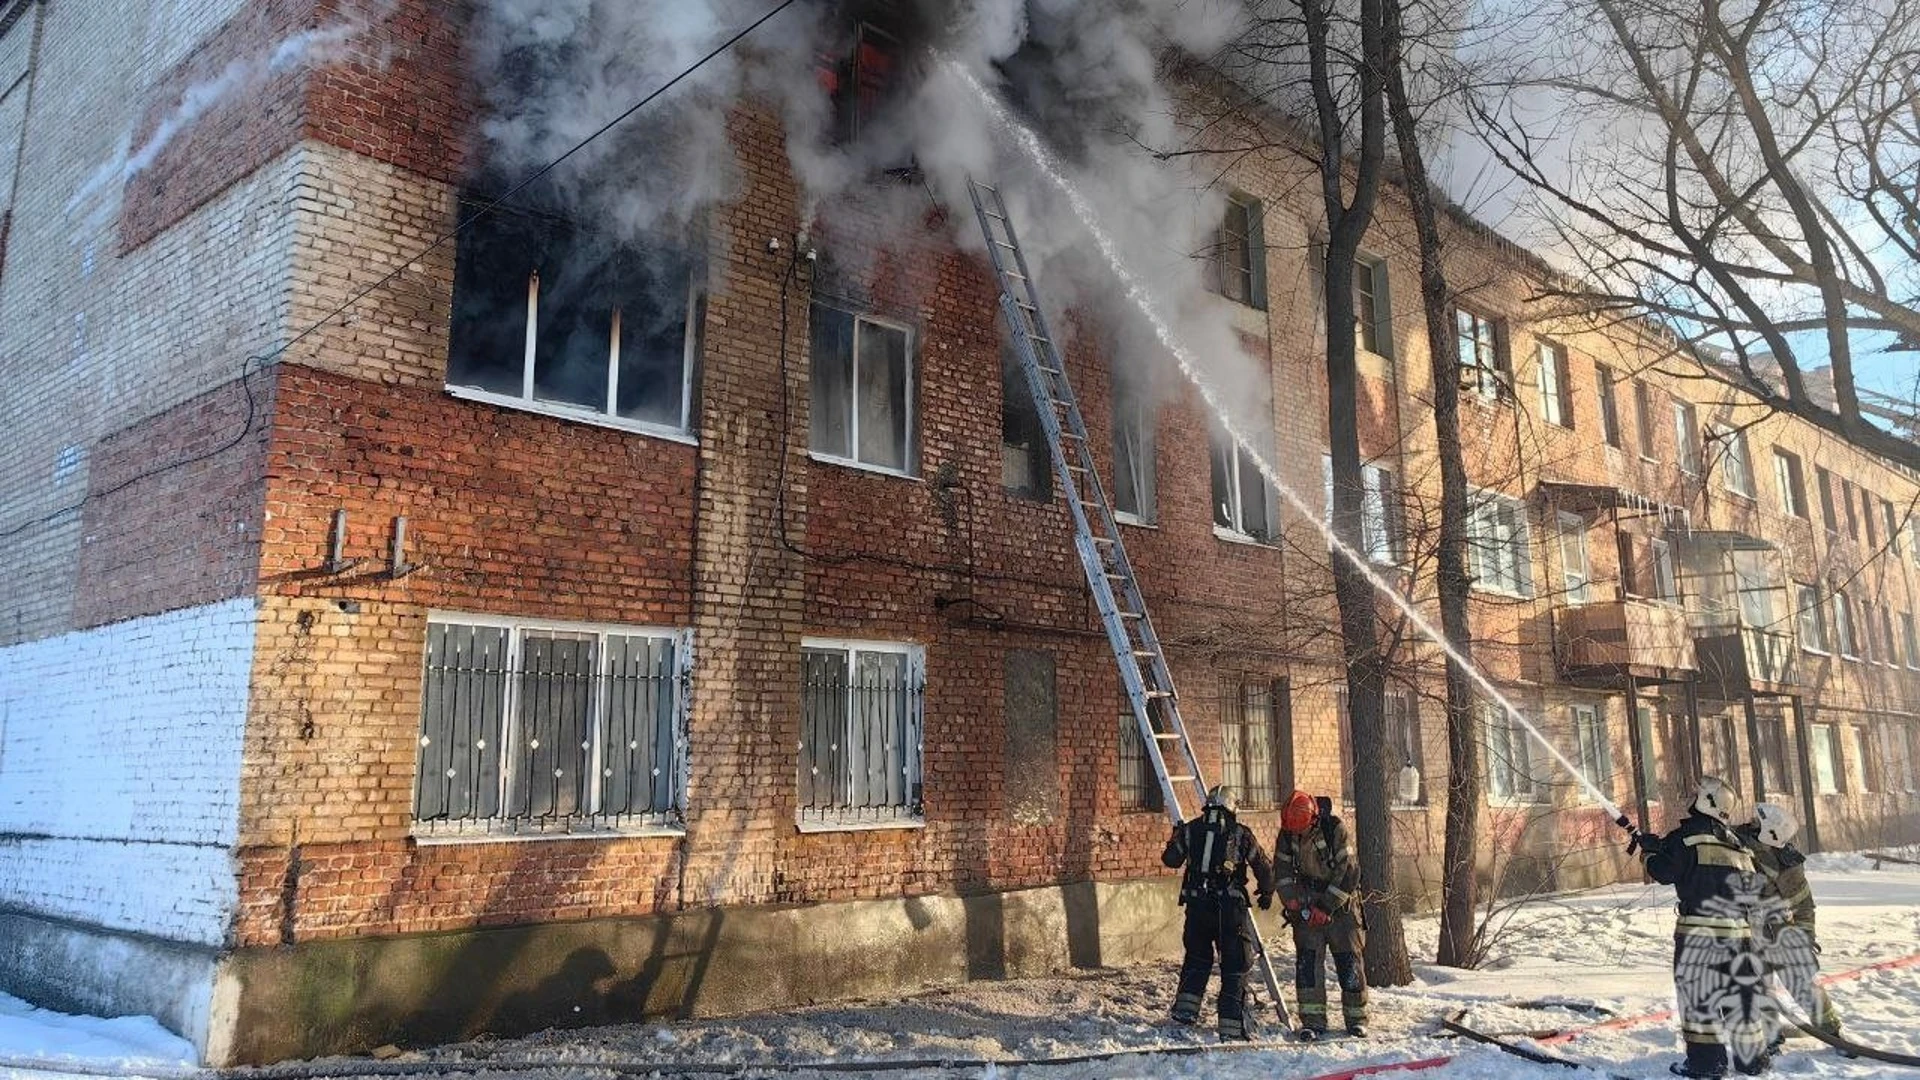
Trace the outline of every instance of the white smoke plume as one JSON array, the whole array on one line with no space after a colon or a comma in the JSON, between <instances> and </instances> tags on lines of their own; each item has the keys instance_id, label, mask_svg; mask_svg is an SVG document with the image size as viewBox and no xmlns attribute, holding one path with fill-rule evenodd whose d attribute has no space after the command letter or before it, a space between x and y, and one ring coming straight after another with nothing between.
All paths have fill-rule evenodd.
<instances>
[{"instance_id":1,"label":"white smoke plume","mask_svg":"<svg viewBox=\"0 0 1920 1080\"><path fill-rule=\"evenodd\" d=\"M1091 5L1068 0L903 0L890 6L909 29L908 50L921 58L893 98L852 143L836 142L831 102L818 77L818 59L850 47L848 4L803 0L562 168L539 197L628 239L673 239L739 190L739 168L728 123L743 104L756 101L776 109L785 131L787 159L803 193L802 220L817 226L833 262L857 277L880 250L911 254L953 244L981 250L965 185L966 176L1002 186L1050 307L1085 310L1110 329L1115 362L1166 366L1150 336L1128 322L1109 265L1093 251L1072 212L1022 172L1026 168L987 115L927 62L935 50L1006 93L1023 117L1048 136L1130 249L1126 254L1181 321L1240 401L1263 402L1268 381L1254 372L1202 275L1227 194L1208 174L1141 149L1179 142L1179 118L1162 64L1174 52L1208 56L1235 33L1243 8L1232 0L1125 0ZM768 0L479 0L472 41L488 109L481 155L497 181L510 181L552 159L768 9ZM881 179L883 170L912 161L924 171L925 188ZM928 235L928 194L947 210L947 236Z\"/></svg>"}]
</instances>

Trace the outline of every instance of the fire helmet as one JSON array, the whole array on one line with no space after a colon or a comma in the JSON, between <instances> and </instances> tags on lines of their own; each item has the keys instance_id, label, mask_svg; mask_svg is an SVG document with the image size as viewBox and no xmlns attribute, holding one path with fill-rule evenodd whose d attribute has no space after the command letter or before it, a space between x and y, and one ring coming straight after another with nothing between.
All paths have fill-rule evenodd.
<instances>
[{"instance_id":1,"label":"fire helmet","mask_svg":"<svg viewBox=\"0 0 1920 1080\"><path fill-rule=\"evenodd\" d=\"M1305 791L1295 790L1282 807L1281 822L1282 830L1289 833L1303 833L1312 827L1318 815L1318 809L1315 799Z\"/></svg>"},{"instance_id":2,"label":"fire helmet","mask_svg":"<svg viewBox=\"0 0 1920 1080\"><path fill-rule=\"evenodd\" d=\"M1209 807L1218 807L1230 813L1236 812L1238 803L1237 795L1232 786L1224 783L1215 786L1209 791L1205 805Z\"/></svg>"},{"instance_id":3,"label":"fire helmet","mask_svg":"<svg viewBox=\"0 0 1920 1080\"><path fill-rule=\"evenodd\" d=\"M1755 823L1759 840L1768 847L1779 848L1786 846L1797 833L1798 822L1789 810L1775 803L1763 802L1755 805Z\"/></svg>"},{"instance_id":4,"label":"fire helmet","mask_svg":"<svg viewBox=\"0 0 1920 1080\"><path fill-rule=\"evenodd\" d=\"M1725 825L1730 825L1739 815L1740 797L1724 780L1714 776L1702 776L1690 807L1693 811L1715 819Z\"/></svg>"}]
</instances>

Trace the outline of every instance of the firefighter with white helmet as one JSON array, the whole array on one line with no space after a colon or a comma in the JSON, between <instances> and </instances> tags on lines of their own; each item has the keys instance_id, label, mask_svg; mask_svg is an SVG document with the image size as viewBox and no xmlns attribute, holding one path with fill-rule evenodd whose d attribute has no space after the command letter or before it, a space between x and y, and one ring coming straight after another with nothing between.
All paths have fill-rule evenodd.
<instances>
[{"instance_id":1,"label":"firefighter with white helmet","mask_svg":"<svg viewBox=\"0 0 1920 1080\"><path fill-rule=\"evenodd\" d=\"M1736 1020L1758 1014L1756 995L1764 995L1764 966L1757 977L1749 910L1757 897L1753 856L1731 827L1741 816L1739 796L1721 778L1702 777L1686 816L1674 830L1659 838L1634 830L1628 850L1640 849L1647 872L1656 882L1675 886L1678 910L1675 933L1674 973L1686 1057L1669 1068L1678 1076L1719 1078L1728 1075L1730 1039L1736 1052L1733 1064L1746 1074L1767 1068L1772 1033L1757 1034Z\"/></svg>"},{"instance_id":2,"label":"firefighter with white helmet","mask_svg":"<svg viewBox=\"0 0 1920 1080\"><path fill-rule=\"evenodd\" d=\"M1826 1034L1837 1035L1842 1024L1830 998L1817 981L1819 947L1816 934L1814 898L1805 874L1805 856L1791 842L1799 827L1791 811L1777 804L1763 802L1754 806L1754 819L1735 830L1752 852L1757 869L1767 879L1766 912L1759 931L1771 971L1778 974L1814 1026Z\"/></svg>"},{"instance_id":3,"label":"firefighter with white helmet","mask_svg":"<svg viewBox=\"0 0 1920 1080\"><path fill-rule=\"evenodd\" d=\"M1249 1037L1244 1012L1245 983L1256 949L1246 878L1250 870L1257 890L1252 896L1263 910L1271 906L1274 886L1272 866L1250 828L1236 821L1236 799L1230 786L1220 785L1211 790L1200 816L1175 826L1163 854L1163 863L1170 868L1185 867L1179 900L1185 909L1183 941L1185 953L1171 1017L1181 1024L1197 1022L1217 951L1221 982L1217 999L1218 1033L1221 1040L1244 1040Z\"/></svg>"}]
</instances>

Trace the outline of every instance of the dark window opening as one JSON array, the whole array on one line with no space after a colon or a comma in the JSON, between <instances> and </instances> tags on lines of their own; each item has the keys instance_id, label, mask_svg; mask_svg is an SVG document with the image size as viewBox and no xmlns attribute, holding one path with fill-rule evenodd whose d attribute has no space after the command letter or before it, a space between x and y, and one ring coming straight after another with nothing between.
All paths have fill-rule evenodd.
<instances>
[{"instance_id":1,"label":"dark window opening","mask_svg":"<svg viewBox=\"0 0 1920 1080\"><path fill-rule=\"evenodd\" d=\"M1049 501L1052 496L1051 456L1037 405L1016 347L1010 343L1001 349L1002 433L1002 483L1008 491L1018 496L1039 501Z\"/></svg>"},{"instance_id":2,"label":"dark window opening","mask_svg":"<svg viewBox=\"0 0 1920 1080\"><path fill-rule=\"evenodd\" d=\"M844 145L858 141L877 121L899 86L904 56L899 26L864 19L854 22L850 39L842 51L823 53L818 59L818 77L831 102L834 142Z\"/></svg>"}]
</instances>

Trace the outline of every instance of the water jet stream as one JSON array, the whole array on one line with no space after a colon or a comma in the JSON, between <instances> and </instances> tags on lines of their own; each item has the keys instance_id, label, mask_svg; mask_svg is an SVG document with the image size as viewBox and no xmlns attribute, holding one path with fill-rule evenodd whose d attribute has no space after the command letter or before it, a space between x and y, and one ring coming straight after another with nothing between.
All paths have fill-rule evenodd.
<instances>
[{"instance_id":1,"label":"water jet stream","mask_svg":"<svg viewBox=\"0 0 1920 1080\"><path fill-rule=\"evenodd\" d=\"M1067 199L1082 226L1102 253L1129 301L1152 326L1159 341L1176 362L1183 376L1194 386L1234 443L1282 498L1326 537L1329 547L1345 558L1425 637L1455 663L1473 685L1515 722L1613 818L1624 821L1623 811L1531 722L1516 705L1413 604L1335 533L1329 522L1279 477L1276 469L1233 421L1218 391L1204 378L1195 354L1181 339L1103 225L1100 214L1083 193L1065 176L1057 158L1032 129L1021 123L973 73L953 59L939 55L937 62L974 96L993 122L1005 132L1043 179Z\"/></svg>"}]
</instances>

